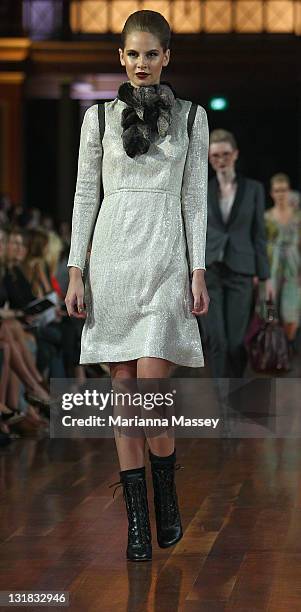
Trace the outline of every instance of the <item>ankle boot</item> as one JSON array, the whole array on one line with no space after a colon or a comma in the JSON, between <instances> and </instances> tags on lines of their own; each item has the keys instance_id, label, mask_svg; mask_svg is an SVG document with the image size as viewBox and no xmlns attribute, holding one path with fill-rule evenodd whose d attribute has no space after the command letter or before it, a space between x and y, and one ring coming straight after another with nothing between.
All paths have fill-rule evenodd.
<instances>
[{"instance_id":1,"label":"ankle boot","mask_svg":"<svg viewBox=\"0 0 301 612\"><path fill-rule=\"evenodd\" d=\"M149 456L151 463L151 468L153 481L154 499L158 545L162 548L166 548L173 545L181 539L183 534L180 515L179 511L175 481L175 470L180 469L180 465L175 466L176 458L176 450L169 457L162 457L155 455L149 450Z\"/></svg>"},{"instance_id":2,"label":"ankle boot","mask_svg":"<svg viewBox=\"0 0 301 612\"><path fill-rule=\"evenodd\" d=\"M152 559L151 530L149 519L149 514L146 483L145 476L145 467L130 470L120 471L120 482L108 486L112 486L115 484L123 486L123 496L125 500L128 519L128 541L126 553L127 559L133 561L146 561ZM113 498L115 493L115 488Z\"/></svg>"}]
</instances>

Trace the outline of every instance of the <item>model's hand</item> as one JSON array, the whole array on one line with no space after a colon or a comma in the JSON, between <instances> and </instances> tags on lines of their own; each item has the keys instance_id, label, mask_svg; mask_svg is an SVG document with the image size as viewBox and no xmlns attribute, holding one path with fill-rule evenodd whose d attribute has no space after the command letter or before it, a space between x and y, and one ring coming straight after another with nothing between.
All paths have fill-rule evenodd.
<instances>
[{"instance_id":1,"label":"model's hand","mask_svg":"<svg viewBox=\"0 0 301 612\"><path fill-rule=\"evenodd\" d=\"M210 299L207 290L204 277L204 270L199 270L193 271L192 284L191 288L194 300L194 304L191 313L199 316L202 315L207 314L209 306Z\"/></svg>"},{"instance_id":2,"label":"model's hand","mask_svg":"<svg viewBox=\"0 0 301 612\"><path fill-rule=\"evenodd\" d=\"M68 289L65 299L66 308L69 316L82 319L86 317L86 314L84 304L84 287L83 283L80 269L74 267L70 267L70 279Z\"/></svg>"},{"instance_id":3,"label":"model's hand","mask_svg":"<svg viewBox=\"0 0 301 612\"><path fill-rule=\"evenodd\" d=\"M275 303L276 297L275 292L271 279L267 279L265 282L265 297L266 301L269 301Z\"/></svg>"}]
</instances>

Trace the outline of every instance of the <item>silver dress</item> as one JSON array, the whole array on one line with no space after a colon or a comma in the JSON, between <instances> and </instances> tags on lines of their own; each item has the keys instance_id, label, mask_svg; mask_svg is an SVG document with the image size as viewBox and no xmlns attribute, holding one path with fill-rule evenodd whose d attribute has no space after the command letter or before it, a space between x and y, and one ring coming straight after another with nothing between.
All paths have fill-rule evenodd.
<instances>
[{"instance_id":1,"label":"silver dress","mask_svg":"<svg viewBox=\"0 0 301 612\"><path fill-rule=\"evenodd\" d=\"M206 111L202 106L198 106L190 140L187 133L187 120L191 102L176 98L172 108L172 120L166 137L157 136L147 153L131 158L125 152L122 142L121 112L126 105L120 98L105 103L105 130L102 145L100 141L97 104L92 106L85 113L81 131L76 190L73 210L71 245L67 266L79 267L83 271L92 230L95 222L85 293L87 316L82 330L80 364L127 361L146 356L162 358L183 366L202 367L204 363L201 341L196 317L190 311L193 304L189 274L196 269L205 269L205 251L207 216L208 142L208 127ZM99 195L101 172L105 197L99 209Z\"/></svg>"}]
</instances>

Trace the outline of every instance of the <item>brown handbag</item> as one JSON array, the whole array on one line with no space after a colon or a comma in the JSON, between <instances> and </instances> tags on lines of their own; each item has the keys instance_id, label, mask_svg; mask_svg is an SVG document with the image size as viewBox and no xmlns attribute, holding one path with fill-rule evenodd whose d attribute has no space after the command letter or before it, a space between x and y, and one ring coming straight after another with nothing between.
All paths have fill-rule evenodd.
<instances>
[{"instance_id":1,"label":"brown handbag","mask_svg":"<svg viewBox=\"0 0 301 612\"><path fill-rule=\"evenodd\" d=\"M257 310L254 315L245 338L245 345L248 353L251 366L256 372L274 374L282 372L286 372L291 369L289 357L289 351L288 342L283 328L279 320L275 305L266 301L266 315L260 315Z\"/></svg>"}]
</instances>

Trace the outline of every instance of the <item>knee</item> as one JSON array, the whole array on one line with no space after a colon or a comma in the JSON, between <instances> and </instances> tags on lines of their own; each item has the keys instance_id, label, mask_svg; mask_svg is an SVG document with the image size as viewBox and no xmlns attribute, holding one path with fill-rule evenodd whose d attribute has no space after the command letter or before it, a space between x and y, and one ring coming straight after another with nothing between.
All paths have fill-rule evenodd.
<instances>
[{"instance_id":1,"label":"knee","mask_svg":"<svg viewBox=\"0 0 301 612\"><path fill-rule=\"evenodd\" d=\"M137 377L137 370L136 361L132 363L124 362L118 362L114 363L114 362L109 363L111 378L114 379L132 379Z\"/></svg>"},{"instance_id":2,"label":"knee","mask_svg":"<svg viewBox=\"0 0 301 612\"><path fill-rule=\"evenodd\" d=\"M169 378L171 374L172 370L176 365L171 362L163 358L151 357L142 357L137 360L137 375L138 379L154 379Z\"/></svg>"}]
</instances>

